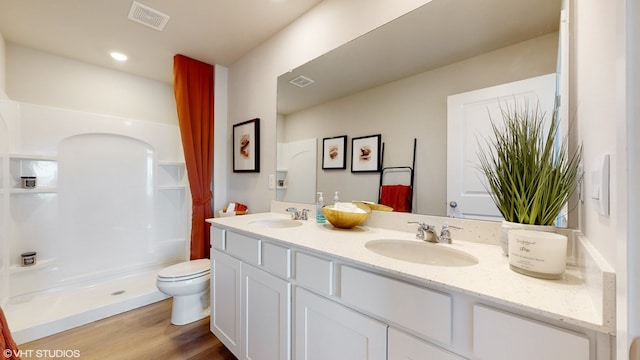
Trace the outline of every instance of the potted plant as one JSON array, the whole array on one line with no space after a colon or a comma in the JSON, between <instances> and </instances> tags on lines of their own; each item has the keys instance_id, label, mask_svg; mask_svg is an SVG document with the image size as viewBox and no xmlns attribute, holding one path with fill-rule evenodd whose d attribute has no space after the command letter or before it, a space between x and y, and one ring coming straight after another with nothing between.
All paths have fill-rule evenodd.
<instances>
[{"instance_id":1,"label":"potted plant","mask_svg":"<svg viewBox=\"0 0 640 360\"><path fill-rule=\"evenodd\" d=\"M485 185L493 201L504 218L501 242L506 255L508 255L507 235L510 228L524 228L534 226L536 230L553 231L554 222L567 203L576 186L580 176L581 148L570 154L567 139L559 136L559 118L554 110L548 125L545 119L546 113L540 109L539 102L532 108L527 101L520 103L514 101L512 105L500 103L501 123L491 119L493 137L485 139L485 147L481 146L478 154L480 171L486 176L487 181Z\"/></svg>"}]
</instances>

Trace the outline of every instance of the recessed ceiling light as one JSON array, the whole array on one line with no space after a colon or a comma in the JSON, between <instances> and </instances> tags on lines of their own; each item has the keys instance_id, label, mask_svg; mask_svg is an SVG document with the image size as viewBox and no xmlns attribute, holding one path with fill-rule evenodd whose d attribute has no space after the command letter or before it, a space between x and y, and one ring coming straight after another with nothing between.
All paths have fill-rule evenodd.
<instances>
[{"instance_id":1,"label":"recessed ceiling light","mask_svg":"<svg viewBox=\"0 0 640 360\"><path fill-rule=\"evenodd\" d=\"M125 54L117 52L111 52L110 54L112 58L118 61L123 62L127 60L128 58Z\"/></svg>"}]
</instances>

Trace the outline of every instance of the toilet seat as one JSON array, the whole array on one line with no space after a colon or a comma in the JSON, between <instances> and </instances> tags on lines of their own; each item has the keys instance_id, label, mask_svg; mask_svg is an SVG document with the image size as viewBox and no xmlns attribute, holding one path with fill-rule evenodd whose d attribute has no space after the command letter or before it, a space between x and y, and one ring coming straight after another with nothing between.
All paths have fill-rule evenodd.
<instances>
[{"instance_id":1,"label":"toilet seat","mask_svg":"<svg viewBox=\"0 0 640 360\"><path fill-rule=\"evenodd\" d=\"M167 282L173 282L189 280L209 275L210 273L210 263L209 259L200 259L180 263L170 266L162 270L158 274L158 281Z\"/></svg>"}]
</instances>

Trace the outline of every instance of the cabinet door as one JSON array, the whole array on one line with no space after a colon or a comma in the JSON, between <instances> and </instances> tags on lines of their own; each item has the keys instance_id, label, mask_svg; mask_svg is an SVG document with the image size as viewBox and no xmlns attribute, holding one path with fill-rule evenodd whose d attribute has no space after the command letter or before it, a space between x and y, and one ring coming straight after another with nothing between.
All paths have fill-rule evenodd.
<instances>
[{"instance_id":1,"label":"cabinet door","mask_svg":"<svg viewBox=\"0 0 640 360\"><path fill-rule=\"evenodd\" d=\"M243 359L266 360L285 360L290 358L290 284L285 281L247 264L242 264L243 292L243 330L244 344Z\"/></svg>"},{"instance_id":2,"label":"cabinet door","mask_svg":"<svg viewBox=\"0 0 640 360\"><path fill-rule=\"evenodd\" d=\"M389 328L388 335L388 360L417 360L422 359L426 360L430 359L447 360L462 360L463 358L435 346L425 341L412 336L393 328Z\"/></svg>"},{"instance_id":3,"label":"cabinet door","mask_svg":"<svg viewBox=\"0 0 640 360\"><path fill-rule=\"evenodd\" d=\"M240 345L241 325L240 311L241 299L240 272L241 268L240 261L229 256L213 248L212 255L211 310L210 329L216 336L236 357L240 357L241 349Z\"/></svg>"},{"instance_id":4,"label":"cabinet door","mask_svg":"<svg viewBox=\"0 0 640 360\"><path fill-rule=\"evenodd\" d=\"M386 325L320 296L297 287L295 291L295 330L294 343L295 359L300 360L386 360Z\"/></svg>"},{"instance_id":5,"label":"cabinet door","mask_svg":"<svg viewBox=\"0 0 640 360\"><path fill-rule=\"evenodd\" d=\"M486 307L474 304L473 315L473 344L475 359L482 360L510 360L514 359L523 360L581 360L590 359L590 349L589 340L583 335L529 320Z\"/></svg>"}]
</instances>

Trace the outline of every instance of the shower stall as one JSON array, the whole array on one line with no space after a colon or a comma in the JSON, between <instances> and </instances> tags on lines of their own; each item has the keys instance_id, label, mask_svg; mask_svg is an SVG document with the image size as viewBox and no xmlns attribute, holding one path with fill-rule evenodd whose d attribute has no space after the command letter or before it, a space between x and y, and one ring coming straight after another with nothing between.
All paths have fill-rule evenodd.
<instances>
[{"instance_id":1,"label":"shower stall","mask_svg":"<svg viewBox=\"0 0 640 360\"><path fill-rule=\"evenodd\" d=\"M1 301L17 343L24 342L166 298L155 287L155 275L160 268L188 259L191 203L178 126L48 107L3 100L0 104L0 140L2 185L0 215L1 234L0 243ZM23 266L20 255L26 252L37 252L35 265ZM36 177L36 188L22 188L21 177Z\"/></svg>"}]
</instances>

